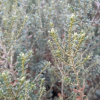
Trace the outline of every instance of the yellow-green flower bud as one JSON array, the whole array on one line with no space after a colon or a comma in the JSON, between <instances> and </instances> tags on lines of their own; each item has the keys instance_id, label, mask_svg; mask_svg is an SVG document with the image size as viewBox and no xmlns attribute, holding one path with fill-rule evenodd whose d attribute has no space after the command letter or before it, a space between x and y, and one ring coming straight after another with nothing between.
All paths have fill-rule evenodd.
<instances>
[{"instance_id":1,"label":"yellow-green flower bud","mask_svg":"<svg viewBox=\"0 0 100 100\"><path fill-rule=\"evenodd\" d=\"M26 81L26 87L28 85L29 81Z\"/></svg>"},{"instance_id":2,"label":"yellow-green flower bud","mask_svg":"<svg viewBox=\"0 0 100 100\"><path fill-rule=\"evenodd\" d=\"M54 4L54 1L52 0L51 3Z\"/></svg>"},{"instance_id":3,"label":"yellow-green flower bud","mask_svg":"<svg viewBox=\"0 0 100 100\"><path fill-rule=\"evenodd\" d=\"M4 22L8 20L7 19L6 17L3 17L3 20Z\"/></svg>"},{"instance_id":4,"label":"yellow-green flower bud","mask_svg":"<svg viewBox=\"0 0 100 100\"><path fill-rule=\"evenodd\" d=\"M15 7L15 5L12 5L12 9L16 8Z\"/></svg>"},{"instance_id":5,"label":"yellow-green flower bud","mask_svg":"<svg viewBox=\"0 0 100 100\"><path fill-rule=\"evenodd\" d=\"M78 35L75 31L74 36L76 37Z\"/></svg>"},{"instance_id":6,"label":"yellow-green flower bud","mask_svg":"<svg viewBox=\"0 0 100 100\"><path fill-rule=\"evenodd\" d=\"M6 75L5 71L4 73L3 71L2 76L5 77Z\"/></svg>"},{"instance_id":7,"label":"yellow-green flower bud","mask_svg":"<svg viewBox=\"0 0 100 100\"><path fill-rule=\"evenodd\" d=\"M43 85L43 91L46 91L46 89Z\"/></svg>"},{"instance_id":8,"label":"yellow-green flower bud","mask_svg":"<svg viewBox=\"0 0 100 100\"><path fill-rule=\"evenodd\" d=\"M3 7L3 11L6 11L6 7Z\"/></svg>"},{"instance_id":9,"label":"yellow-green flower bud","mask_svg":"<svg viewBox=\"0 0 100 100\"><path fill-rule=\"evenodd\" d=\"M48 64L50 65L51 64L49 60Z\"/></svg>"},{"instance_id":10,"label":"yellow-green flower bud","mask_svg":"<svg viewBox=\"0 0 100 100\"><path fill-rule=\"evenodd\" d=\"M21 80L21 82L24 82L25 81L25 77L22 77Z\"/></svg>"},{"instance_id":11,"label":"yellow-green flower bud","mask_svg":"<svg viewBox=\"0 0 100 100\"><path fill-rule=\"evenodd\" d=\"M75 14L73 12L70 18L73 19L75 18Z\"/></svg>"},{"instance_id":12,"label":"yellow-green flower bud","mask_svg":"<svg viewBox=\"0 0 100 100\"><path fill-rule=\"evenodd\" d=\"M51 43L51 41L49 40L46 42Z\"/></svg>"},{"instance_id":13,"label":"yellow-green flower bud","mask_svg":"<svg viewBox=\"0 0 100 100\"><path fill-rule=\"evenodd\" d=\"M53 27L51 30L51 33L55 33L55 31Z\"/></svg>"},{"instance_id":14,"label":"yellow-green flower bud","mask_svg":"<svg viewBox=\"0 0 100 100\"><path fill-rule=\"evenodd\" d=\"M58 50L56 50L57 55L59 53L61 52Z\"/></svg>"},{"instance_id":15,"label":"yellow-green flower bud","mask_svg":"<svg viewBox=\"0 0 100 100\"><path fill-rule=\"evenodd\" d=\"M85 35L85 33L84 33L80 36L84 37Z\"/></svg>"},{"instance_id":16,"label":"yellow-green flower bud","mask_svg":"<svg viewBox=\"0 0 100 100\"><path fill-rule=\"evenodd\" d=\"M22 53L21 56L24 57L25 57L24 53Z\"/></svg>"},{"instance_id":17,"label":"yellow-green flower bud","mask_svg":"<svg viewBox=\"0 0 100 100\"><path fill-rule=\"evenodd\" d=\"M59 2L62 3L62 1Z\"/></svg>"},{"instance_id":18,"label":"yellow-green flower bud","mask_svg":"<svg viewBox=\"0 0 100 100\"><path fill-rule=\"evenodd\" d=\"M13 19L17 18L15 17L17 16L13 15Z\"/></svg>"},{"instance_id":19,"label":"yellow-green flower bud","mask_svg":"<svg viewBox=\"0 0 100 100\"><path fill-rule=\"evenodd\" d=\"M69 3L68 6L69 9L71 7Z\"/></svg>"},{"instance_id":20,"label":"yellow-green flower bud","mask_svg":"<svg viewBox=\"0 0 100 100\"><path fill-rule=\"evenodd\" d=\"M3 77L7 77L9 74L9 72L5 71L7 72L3 72L2 75Z\"/></svg>"},{"instance_id":21,"label":"yellow-green flower bud","mask_svg":"<svg viewBox=\"0 0 100 100\"><path fill-rule=\"evenodd\" d=\"M91 56L90 55L86 58L89 59L90 59Z\"/></svg>"},{"instance_id":22,"label":"yellow-green flower bud","mask_svg":"<svg viewBox=\"0 0 100 100\"><path fill-rule=\"evenodd\" d=\"M26 21L28 18L27 14L25 17Z\"/></svg>"},{"instance_id":23,"label":"yellow-green flower bud","mask_svg":"<svg viewBox=\"0 0 100 100\"><path fill-rule=\"evenodd\" d=\"M50 26L53 27L53 23L51 22L50 21Z\"/></svg>"}]
</instances>

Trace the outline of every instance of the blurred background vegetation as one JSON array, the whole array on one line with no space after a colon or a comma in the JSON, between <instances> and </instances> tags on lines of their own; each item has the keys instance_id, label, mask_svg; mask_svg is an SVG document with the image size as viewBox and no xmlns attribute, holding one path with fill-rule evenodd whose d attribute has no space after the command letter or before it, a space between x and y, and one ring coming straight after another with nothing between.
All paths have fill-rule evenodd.
<instances>
[{"instance_id":1,"label":"blurred background vegetation","mask_svg":"<svg viewBox=\"0 0 100 100\"><path fill-rule=\"evenodd\" d=\"M0 0L0 100L100 100L100 41L100 18L99 20L100 14L100 1L88 0ZM73 61L71 58L74 54ZM80 94L79 89L81 92ZM73 63L74 60L74 65Z\"/></svg>"}]
</instances>

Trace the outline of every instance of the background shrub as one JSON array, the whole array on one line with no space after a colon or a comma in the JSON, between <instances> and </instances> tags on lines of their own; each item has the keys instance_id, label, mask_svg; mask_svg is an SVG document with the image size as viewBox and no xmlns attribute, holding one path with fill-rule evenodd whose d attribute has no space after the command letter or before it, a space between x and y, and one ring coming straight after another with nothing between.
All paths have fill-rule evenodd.
<instances>
[{"instance_id":1,"label":"background shrub","mask_svg":"<svg viewBox=\"0 0 100 100\"><path fill-rule=\"evenodd\" d=\"M1 0L0 3L0 73L1 71L0 78L0 99L5 100L45 100L53 98L54 100L58 99L63 100L67 99L70 100L76 99L77 100L89 99L90 100L99 100L100 96L100 91L99 87L100 83L100 62L99 64L100 56L100 41L99 18L99 13L100 5L99 1L95 2L92 0L55 0L49 1L51 0Z\"/></svg>"}]
</instances>

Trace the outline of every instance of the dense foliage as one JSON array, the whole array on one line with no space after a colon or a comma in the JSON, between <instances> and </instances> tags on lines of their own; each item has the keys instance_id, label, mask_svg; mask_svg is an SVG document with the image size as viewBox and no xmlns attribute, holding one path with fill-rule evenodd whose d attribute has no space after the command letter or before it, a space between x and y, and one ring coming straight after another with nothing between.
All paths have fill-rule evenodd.
<instances>
[{"instance_id":1,"label":"dense foliage","mask_svg":"<svg viewBox=\"0 0 100 100\"><path fill-rule=\"evenodd\" d=\"M30 0L0 0L0 100L59 100L99 100L100 96L100 30L99 28L100 24L99 20L100 12L100 1L88 0Z\"/></svg>"}]
</instances>

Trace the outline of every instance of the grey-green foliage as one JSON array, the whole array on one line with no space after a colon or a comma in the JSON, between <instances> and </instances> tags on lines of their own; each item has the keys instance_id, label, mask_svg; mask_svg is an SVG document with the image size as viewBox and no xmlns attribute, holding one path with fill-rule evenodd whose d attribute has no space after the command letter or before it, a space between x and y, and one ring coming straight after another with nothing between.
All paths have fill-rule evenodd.
<instances>
[{"instance_id":1,"label":"grey-green foliage","mask_svg":"<svg viewBox=\"0 0 100 100\"><path fill-rule=\"evenodd\" d=\"M27 79L26 76L27 78L27 74L26 72L27 66L25 66L28 62L32 54L32 51L27 52L26 54L22 53L20 53L17 59L17 64L15 68L15 71L12 70L13 72L12 71L11 73L11 69L1 69L4 70L0 75L0 99L13 100L11 99L16 100L26 100L24 99L28 100L26 99L32 100L36 100L40 98L41 98L41 95L42 97L44 90L45 92L45 87L43 86L44 84L44 78L41 77L41 75L36 75L36 79L37 77L36 81L35 79ZM45 63L44 66L45 66L49 63ZM37 83L35 85L35 81L39 83ZM36 87L37 84L40 87ZM37 93L34 92L36 89ZM39 78L40 77L42 78Z\"/></svg>"},{"instance_id":2,"label":"grey-green foliage","mask_svg":"<svg viewBox=\"0 0 100 100\"><path fill-rule=\"evenodd\" d=\"M79 81L81 85L82 85L85 79L91 79L88 74L90 73L87 73L87 75L85 75L85 68L88 68L88 72L90 72L91 74L91 71L89 71L89 67L91 70L91 67L95 66L95 68L96 61L92 59L90 60L88 60L88 57L89 53L94 54L94 53L93 49L88 48L91 46L91 48L98 43L99 44L100 44L100 41L96 42L96 39L94 34L93 36L93 32L95 35L95 31L93 29L93 25L92 27L91 21L95 14L91 11L94 10L92 6L92 2L91 0L87 1L83 0L82 1L78 0L75 0L75 2L74 6L69 4L69 6L65 9L62 10L63 18L64 29L63 31L64 33L63 38L65 39L61 40L59 37L59 34L62 34L59 31L62 28L58 28L58 27L55 22L56 19L54 19L53 23L55 24L51 27L53 27L50 32L52 37L53 37L53 40L51 42L50 40L48 41L50 45L54 55L57 60L55 67L58 63L58 70L56 71L57 68L55 68L55 70L58 74L59 73L58 71L59 69L61 74L61 70L64 75L70 75L72 80L70 81L73 83L72 85L76 84L77 87L77 81L76 83L75 76L78 72L79 74ZM75 56L74 61L76 68L77 72L75 75L75 72L71 71L72 69L74 70L70 64L70 61L66 56L68 56L72 55L72 58L75 53ZM72 13L74 13L76 16L75 21L72 26L72 23L71 25L70 14ZM81 35L85 32L86 33L85 36L81 42L80 38L83 36ZM62 16L58 17L60 14L57 15L58 19L57 21L61 23L62 24L59 20ZM62 69L61 65L62 61L65 64ZM96 71L94 71L94 73L92 77L95 76L96 76ZM62 3L64 3L63 7L64 7L68 4L65 4L63 1ZM66 13L63 13L64 10L66 10ZM73 42L73 41L76 37L77 39ZM57 30L58 31L58 35L57 33L55 30ZM100 46L100 45L97 45L96 48ZM86 62L86 64L82 64L85 62ZM99 39L99 36L96 38ZM94 41L92 40L93 38L94 37ZM68 66L64 66L66 65L70 65ZM67 73L68 71L70 74ZM84 30L84 32L81 31ZM68 33L72 32L71 33L71 34ZM90 14L92 15L87 15ZM91 18L88 17L90 16ZM66 19L65 21L64 18ZM58 22L57 24L59 25ZM73 44L75 43L76 45ZM65 15L66 17L64 17ZM69 43L70 41L70 45ZM79 48L78 46L79 44ZM77 55L76 53L77 51ZM94 58L94 56L92 57ZM70 57L68 58L70 59ZM93 64L94 62L95 64ZM75 38L74 37L75 35ZM66 54L67 53L69 54ZM85 57L87 58L84 58ZM97 68L98 70L98 67ZM66 69L66 72L65 71ZM99 76L99 73L98 74Z\"/></svg>"},{"instance_id":3,"label":"grey-green foliage","mask_svg":"<svg viewBox=\"0 0 100 100\"><path fill-rule=\"evenodd\" d=\"M30 55L32 59L32 50L29 49L31 49L28 34L29 27L28 26L29 16L26 10L27 10L27 2L26 0L20 1L22 0L10 0L12 1L7 0L4 0L0 1L0 40L0 62L1 60L0 69L0 74L1 72L0 79L0 99L13 100L25 100L30 99L30 100L34 98L34 100L39 98L40 100L42 95L45 90L44 86L43 88L44 83L44 79L40 78L39 78L42 73L41 71L43 70L44 71L45 69L42 68L39 73L39 75L36 74L36 80L35 79L35 78L27 80L27 74L26 72L28 67L28 63L30 59ZM40 84L37 84L39 89L35 86L35 82L37 81ZM48 67L48 62L43 65L44 68L46 67L44 66ZM35 89L37 92L38 93L33 93L34 91Z\"/></svg>"},{"instance_id":4,"label":"grey-green foliage","mask_svg":"<svg viewBox=\"0 0 100 100\"><path fill-rule=\"evenodd\" d=\"M16 67L16 72L11 72L11 70L9 69L1 69L4 70L1 74L0 77L0 99L13 100L11 99L16 100L22 100L30 98L31 97L29 97L31 93L32 95L34 88L35 90L35 83L29 80L26 80L26 73L25 69L26 69L25 64L27 61L32 53L30 50L28 53L24 55L24 53L20 53L19 57L18 58L18 65ZM23 64L25 65L23 67ZM24 69L22 68L24 67L25 68ZM19 65L20 63L21 65ZM21 69L18 69L19 68Z\"/></svg>"},{"instance_id":5,"label":"grey-green foliage","mask_svg":"<svg viewBox=\"0 0 100 100\"><path fill-rule=\"evenodd\" d=\"M62 48L67 52L68 48L68 34L70 26L70 16L73 12L74 13L76 17L76 21L74 23L71 34L72 35L71 42L73 39L73 37L77 32L80 39L82 30L86 33L87 38L86 36L84 43L82 43L81 47L78 52L82 52L85 50L84 57L87 57L90 52L91 51L93 55L98 55L99 53L99 49L96 49L96 46L100 46L100 45L95 45L100 43L99 38L100 37L95 37L95 33L94 28L96 28L91 25L91 21L93 17L94 17L96 12L94 8L92 6L92 0L51 0L53 1L47 0L1 0L0 7L0 36L1 62L1 66L0 68L7 68L13 66L18 60L17 66L12 67L18 71L18 77L21 78L21 71L23 70L21 66L23 66L20 58L21 54L17 59L17 57L22 51L26 56L28 50L33 49L34 53L29 62L26 63L25 62L25 67L27 67L26 65L29 64L30 70L31 75L30 82L36 78L35 83L36 83L38 87L34 93L35 94L30 94L30 97L36 99L36 100L40 99L41 100L41 94L43 86L42 88L43 83L40 87L41 79L42 78L46 78L50 84L55 83L56 80L60 80L60 78L62 78L61 74L58 70L56 65L52 66L45 71L40 74L40 78L39 80L36 76L46 67L43 66L46 66L47 62L44 62L44 55L49 48L46 41L49 39L53 40L48 31L53 27L57 31L58 38L57 40ZM74 80L75 76L72 71L72 81L70 76L66 78L64 75L65 81L65 87L66 89L66 85L71 83L70 79L72 82L77 82ZM58 57L62 56L63 53L59 52L61 51L55 49L58 49L55 43L51 43L54 44L55 50L51 50L54 54ZM96 61L92 58L91 61L89 59L84 66L86 67L84 68L90 67L87 65L90 65ZM82 59L80 57L80 53L78 53L74 60L76 61L74 62L78 62L78 59ZM71 68L70 66L64 66L64 71L68 72ZM80 68L81 72L85 72L84 71L88 72L86 75L88 76L89 71L90 70L84 70ZM68 56L63 59L67 62L68 62ZM73 51L75 49L75 45L73 45L72 47ZM76 42L75 40L76 46L79 42L76 40ZM41 86L41 90L37 92L37 91ZM60 65L61 59L58 64ZM68 93L68 97L70 94L72 93ZM65 46L62 45L64 42ZM49 23L53 23L53 26L51 24ZM45 60L48 60L47 57ZM90 49L86 49L87 47ZM97 60L99 59L97 56ZM51 61L51 57L49 60ZM5 88L4 86L4 90L5 92ZM98 32L99 34L99 29ZM94 51L95 48L95 53ZM98 66L97 69L98 71Z\"/></svg>"},{"instance_id":6,"label":"grey-green foliage","mask_svg":"<svg viewBox=\"0 0 100 100\"><path fill-rule=\"evenodd\" d=\"M88 57L87 56L90 52L90 50L93 55L95 54L94 50L95 46L94 48L91 48L97 44L97 42L95 36L95 31L94 29L95 27L91 25L91 21L95 15L95 11L96 12L92 5L93 0L75 0L72 2L64 0L54 0L50 1L46 0L47 1L38 0L34 6L33 11L34 15L32 15L31 19L31 23L32 21L34 22L34 26L32 26L32 28L31 32L33 31L37 33L35 34L41 33L39 39L41 39L42 40L43 36L47 38L51 38L53 37L49 36L49 31L51 27L54 27L55 30L57 30L58 35L60 43L62 43L62 40L66 45L64 46L60 45L63 49L67 51L68 47L67 49L68 42L65 40L68 40L68 34L70 26L70 14L73 13L76 15L76 20L74 23L72 30L72 35L71 42L73 39L74 32L78 33L78 38L82 37L81 36L81 31L84 30L84 33L85 31L87 37L85 39L84 43L82 43L81 48L80 46L79 52L83 52L85 49L84 56L84 57ZM45 50L44 47L40 47L43 45L45 46L45 41L37 41L35 44L35 47L37 47L41 53L38 55L42 55L45 53L41 50ZM93 59L87 61L85 65L84 63L85 68L89 67L89 65L93 64L95 61L94 62ZM80 57L80 53L78 53L76 59L75 57L75 62L78 62L78 59L82 59ZM48 72L48 76L52 78L51 79L52 83L55 81L54 77L49 76L51 75L51 72ZM65 68L67 72L70 69L69 66L65 66L64 68ZM72 81L74 81L75 76L72 72ZM58 50L54 50L53 53L58 54L56 53L60 51ZM83 70L80 66L81 73L85 72L85 70ZM62 77L58 70L57 72L58 76ZM65 57L64 60L68 61L67 59L69 58ZM58 49L55 44L54 42L55 49ZM88 78L89 69L88 72L86 75ZM65 37L65 39L63 40L60 38ZM51 23L49 22L53 23L53 26L49 24ZM78 44L77 40L76 39L75 43ZM73 44L73 47L71 48L75 49ZM54 73L54 70L52 70L52 73ZM97 37L97 41L99 38L100 37ZM100 41L98 41L98 45L100 42ZM40 9L39 7L38 5L40 5ZM56 65L53 67L52 67L53 69ZM59 54L63 55L60 53L59 53ZM58 57L60 56L58 55L57 55ZM55 76L57 77L56 74ZM88 50L87 48L88 46ZM50 69L49 71L51 71ZM59 81L59 78L58 79ZM83 79L82 80L83 82Z\"/></svg>"}]
</instances>

